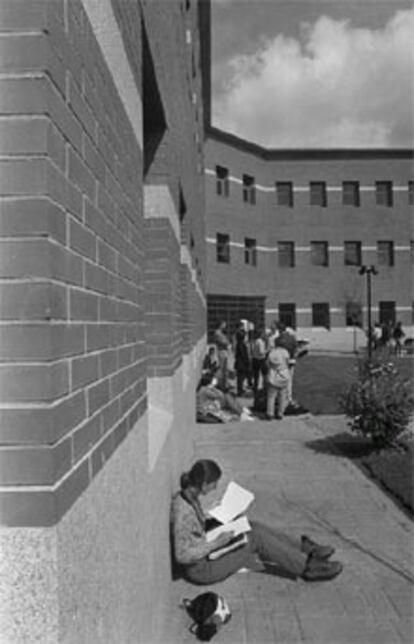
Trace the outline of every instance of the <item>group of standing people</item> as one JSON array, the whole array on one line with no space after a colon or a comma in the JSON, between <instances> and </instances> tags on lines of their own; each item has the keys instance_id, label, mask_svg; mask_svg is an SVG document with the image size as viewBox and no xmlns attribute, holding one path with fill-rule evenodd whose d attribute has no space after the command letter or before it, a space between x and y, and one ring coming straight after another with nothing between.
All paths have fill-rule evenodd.
<instances>
[{"instance_id":1,"label":"group of standing people","mask_svg":"<svg viewBox=\"0 0 414 644\"><path fill-rule=\"evenodd\" d=\"M266 419L282 418L288 405L295 409L303 409L293 401L293 385L294 367L298 353L299 347L294 330L280 322L274 321L269 329L255 330L253 325L247 320L241 320L231 340L227 334L227 326L225 321L221 322L215 330L213 338L214 345L210 349L203 362L203 376L210 373L214 375L219 389L224 392L229 391L229 362L231 353L234 353L234 368L236 375L236 389L238 398L246 394L246 384L252 390L255 401L260 394L265 393L266 401Z\"/></svg>"},{"instance_id":2,"label":"group of standing people","mask_svg":"<svg viewBox=\"0 0 414 644\"><path fill-rule=\"evenodd\" d=\"M371 331L371 341L374 349L387 348L391 348L394 354L398 356L402 354L403 341L405 334L402 327L402 324L399 320L395 325L390 321L381 323L375 322L372 330Z\"/></svg>"}]
</instances>

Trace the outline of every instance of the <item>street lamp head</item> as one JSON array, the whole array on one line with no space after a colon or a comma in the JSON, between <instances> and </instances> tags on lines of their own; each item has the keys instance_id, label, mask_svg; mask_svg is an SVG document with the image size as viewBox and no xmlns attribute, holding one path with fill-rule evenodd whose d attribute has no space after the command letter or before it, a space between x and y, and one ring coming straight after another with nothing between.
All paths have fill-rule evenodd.
<instances>
[{"instance_id":1,"label":"street lamp head","mask_svg":"<svg viewBox=\"0 0 414 644\"><path fill-rule=\"evenodd\" d=\"M373 275L377 275L378 273L378 271L374 265L371 265L371 272Z\"/></svg>"},{"instance_id":2,"label":"street lamp head","mask_svg":"<svg viewBox=\"0 0 414 644\"><path fill-rule=\"evenodd\" d=\"M359 274L362 275L364 275L365 274L367 269L365 265L362 265L359 270Z\"/></svg>"}]
</instances>

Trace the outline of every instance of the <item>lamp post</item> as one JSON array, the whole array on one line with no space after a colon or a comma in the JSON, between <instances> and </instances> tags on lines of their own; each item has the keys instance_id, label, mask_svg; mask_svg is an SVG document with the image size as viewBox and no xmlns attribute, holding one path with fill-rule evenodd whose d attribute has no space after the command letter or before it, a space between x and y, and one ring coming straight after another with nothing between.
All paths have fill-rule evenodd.
<instances>
[{"instance_id":1,"label":"lamp post","mask_svg":"<svg viewBox=\"0 0 414 644\"><path fill-rule=\"evenodd\" d=\"M372 335L371 312L371 276L379 273L374 265L367 266L362 264L358 274L362 275L366 274L367 278L367 299L368 321L368 358L371 363L372 351Z\"/></svg>"}]
</instances>

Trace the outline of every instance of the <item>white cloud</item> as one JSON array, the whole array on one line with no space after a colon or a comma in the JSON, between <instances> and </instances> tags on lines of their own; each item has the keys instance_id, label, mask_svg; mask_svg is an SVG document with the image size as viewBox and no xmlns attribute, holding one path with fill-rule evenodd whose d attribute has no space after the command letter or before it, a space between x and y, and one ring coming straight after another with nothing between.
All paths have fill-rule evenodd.
<instances>
[{"instance_id":1,"label":"white cloud","mask_svg":"<svg viewBox=\"0 0 414 644\"><path fill-rule=\"evenodd\" d=\"M313 24L302 25L302 41L286 38L282 35L262 43L254 54L234 57L215 73L223 89L223 78L227 83L226 90L217 93L213 101L213 122L216 126L258 143L276 147L367 147L412 146L414 142L414 10L398 11L382 30L372 30L352 27L350 23L322 16Z\"/></svg>"}]
</instances>

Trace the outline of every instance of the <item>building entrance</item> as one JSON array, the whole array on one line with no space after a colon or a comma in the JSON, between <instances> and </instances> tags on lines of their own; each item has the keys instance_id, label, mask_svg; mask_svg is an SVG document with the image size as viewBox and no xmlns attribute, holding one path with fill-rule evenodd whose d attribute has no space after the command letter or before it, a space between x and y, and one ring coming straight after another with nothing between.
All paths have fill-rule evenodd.
<instances>
[{"instance_id":1,"label":"building entrance","mask_svg":"<svg viewBox=\"0 0 414 644\"><path fill-rule=\"evenodd\" d=\"M207 296L207 319L208 341L211 342L215 328L222 321L226 321L229 336L233 335L241 319L245 319L253 323L255 329L264 329L265 323L265 296L242 296L220 295L211 294Z\"/></svg>"}]
</instances>

